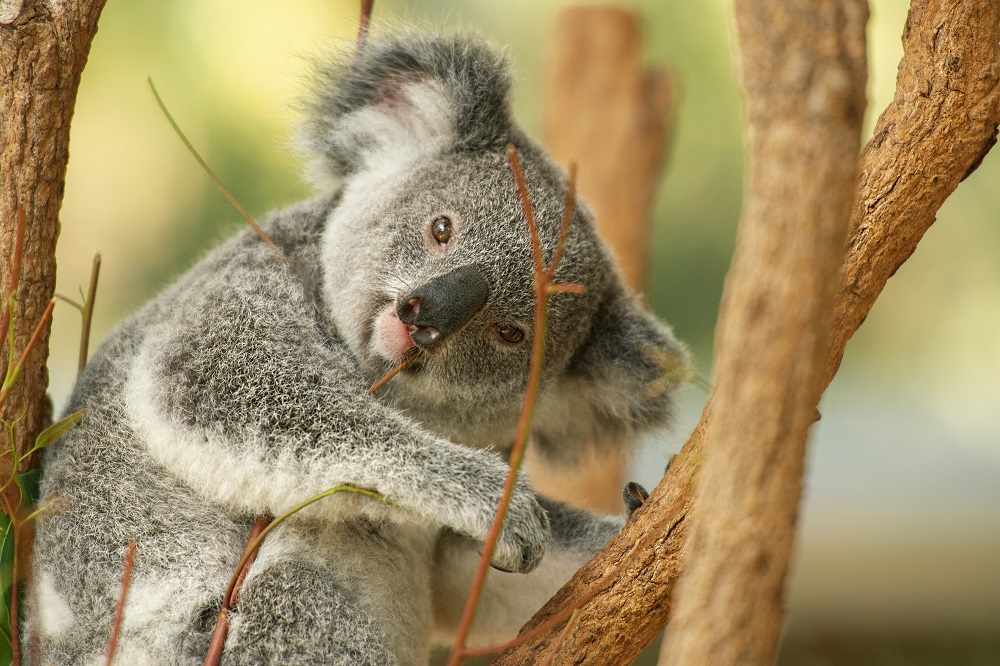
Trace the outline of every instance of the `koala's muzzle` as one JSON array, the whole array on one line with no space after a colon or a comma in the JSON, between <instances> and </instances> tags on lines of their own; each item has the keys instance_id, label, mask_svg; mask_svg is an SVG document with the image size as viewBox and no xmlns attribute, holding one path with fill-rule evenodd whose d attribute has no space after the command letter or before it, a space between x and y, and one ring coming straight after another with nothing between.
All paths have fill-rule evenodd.
<instances>
[{"instance_id":1,"label":"koala's muzzle","mask_svg":"<svg viewBox=\"0 0 1000 666\"><path fill-rule=\"evenodd\" d=\"M401 322L410 327L410 336L414 343L423 348L429 348L447 336L460 330L484 307L489 295L489 285L482 271L474 266L464 266L432 280L399 299L396 310Z\"/></svg>"}]
</instances>

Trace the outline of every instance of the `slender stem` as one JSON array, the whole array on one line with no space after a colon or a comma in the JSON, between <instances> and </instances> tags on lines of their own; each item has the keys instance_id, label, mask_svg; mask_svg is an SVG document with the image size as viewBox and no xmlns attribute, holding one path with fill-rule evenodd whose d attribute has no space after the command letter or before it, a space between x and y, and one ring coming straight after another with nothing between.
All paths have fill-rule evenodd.
<instances>
[{"instance_id":1,"label":"slender stem","mask_svg":"<svg viewBox=\"0 0 1000 666\"><path fill-rule=\"evenodd\" d=\"M20 666L21 660L21 651L19 633L19 615L18 602L19 592L18 588L19 568L19 561L18 552L21 523L11 510L9 527L11 531L13 542L13 554L10 609L10 615L9 619L12 655L12 666Z\"/></svg>"},{"instance_id":2,"label":"slender stem","mask_svg":"<svg viewBox=\"0 0 1000 666\"><path fill-rule=\"evenodd\" d=\"M222 609L231 609L235 606L240 590L252 564L255 559L255 555L251 550L253 544L266 526L271 520L271 516L267 514L261 514L256 518L249 535L243 554L251 553L239 574L236 583L232 590L231 596L226 596L223 600ZM229 612L219 612L209 648L206 654L205 664L219 664L228 634L229 618Z\"/></svg>"},{"instance_id":3,"label":"slender stem","mask_svg":"<svg viewBox=\"0 0 1000 666\"><path fill-rule=\"evenodd\" d=\"M505 643L497 645L478 648L464 648L462 652L462 658L470 658L488 655L507 650L549 631L559 624L563 622L574 613L578 612L584 604L597 594L596 590L580 600L578 604L564 609L541 624Z\"/></svg>"},{"instance_id":4,"label":"slender stem","mask_svg":"<svg viewBox=\"0 0 1000 666\"><path fill-rule=\"evenodd\" d=\"M370 387L367 392L373 394L387 383L398 374L412 364L416 359L419 354L419 348L414 347L407 354L398 364L387 372Z\"/></svg>"},{"instance_id":5,"label":"slender stem","mask_svg":"<svg viewBox=\"0 0 1000 666\"><path fill-rule=\"evenodd\" d=\"M242 585L255 559L257 549L252 546L273 518L267 513L257 516L248 537L248 542L243 553L249 555L232 591L232 596L223 600L225 606L231 609L236 605Z\"/></svg>"},{"instance_id":6,"label":"slender stem","mask_svg":"<svg viewBox=\"0 0 1000 666\"><path fill-rule=\"evenodd\" d=\"M4 404L14 383L15 383L21 371L28 356L40 338L48 321L51 316L53 308L55 304L55 299L50 299L49 303L40 320L37 325L33 334L16 365L6 378L0 391L0 408Z\"/></svg>"},{"instance_id":7,"label":"slender stem","mask_svg":"<svg viewBox=\"0 0 1000 666\"><path fill-rule=\"evenodd\" d=\"M561 247L565 242L568 231L562 228L551 266L547 270L542 259L541 242L532 207L515 148L508 145L507 154L527 221L535 263L534 286L534 329L526 392L513 446L510 455L510 468L501 500L492 526L486 540L447 666L458 666L467 655L464 645L472 625L493 554L512 495L518 472L523 460L540 382L544 356L547 304L548 298L554 285L550 285L550 279L562 254ZM572 210L575 197L575 170L571 173L570 188L567 194L567 204L564 210L564 227L572 217Z\"/></svg>"},{"instance_id":8,"label":"slender stem","mask_svg":"<svg viewBox=\"0 0 1000 666\"><path fill-rule=\"evenodd\" d=\"M358 37L357 40L357 51L361 51L364 47L366 43L370 25L371 18L373 10L374 0L361 0L361 8Z\"/></svg>"},{"instance_id":9,"label":"slender stem","mask_svg":"<svg viewBox=\"0 0 1000 666\"><path fill-rule=\"evenodd\" d=\"M53 297L70 305L79 310L82 314L86 306L68 297L58 293L55 293Z\"/></svg>"},{"instance_id":10,"label":"slender stem","mask_svg":"<svg viewBox=\"0 0 1000 666\"><path fill-rule=\"evenodd\" d=\"M124 559L120 592L116 607L106 651L106 666L111 666L113 662L121 629L124 619L125 605L133 569L136 547L136 541L130 541L127 546Z\"/></svg>"},{"instance_id":11,"label":"slender stem","mask_svg":"<svg viewBox=\"0 0 1000 666\"><path fill-rule=\"evenodd\" d=\"M527 220L529 235L531 241L535 270L536 274L543 273L544 269L540 238L533 210L523 176L516 150L513 145L507 145L506 152L509 161L522 203Z\"/></svg>"},{"instance_id":12,"label":"slender stem","mask_svg":"<svg viewBox=\"0 0 1000 666\"><path fill-rule=\"evenodd\" d=\"M228 616L233 610L232 604L236 602L237 590L245 576L244 570L260 548L261 544L270 532L292 515L318 501L339 492L349 492L362 495L389 503L393 503L377 492L341 483L300 503L274 519L263 528L256 537L249 540L242 556L237 565L223 598L224 602L217 618L215 633L204 663L205 666L218 666L225 640L224 632L220 640L219 633L225 631L228 626Z\"/></svg>"},{"instance_id":13,"label":"slender stem","mask_svg":"<svg viewBox=\"0 0 1000 666\"><path fill-rule=\"evenodd\" d=\"M92 269L88 292L86 299L84 308L81 312L83 317L79 355L78 374L82 373L87 363L88 355L88 350L92 319L99 275L101 264L101 257L100 253L95 253L93 260Z\"/></svg>"},{"instance_id":14,"label":"slender stem","mask_svg":"<svg viewBox=\"0 0 1000 666\"><path fill-rule=\"evenodd\" d=\"M159 107L173 129L189 152L206 174L210 180L229 202L233 207L256 232L290 267L297 268L296 264L289 258L285 254L252 217L230 192L203 159L188 139L170 113L159 95L151 77L147 77L148 83Z\"/></svg>"},{"instance_id":15,"label":"slender stem","mask_svg":"<svg viewBox=\"0 0 1000 666\"><path fill-rule=\"evenodd\" d=\"M574 213L576 198L576 180L577 170L575 162L569 165L569 172L562 219L560 227L559 238L549 267L546 272L549 279L553 278L564 253L570 226ZM562 287L569 285L558 285Z\"/></svg>"},{"instance_id":16,"label":"slender stem","mask_svg":"<svg viewBox=\"0 0 1000 666\"><path fill-rule=\"evenodd\" d=\"M564 628L557 637L549 653L540 666L550 666L570 631L574 627L579 616L579 609L574 609L569 620Z\"/></svg>"}]
</instances>

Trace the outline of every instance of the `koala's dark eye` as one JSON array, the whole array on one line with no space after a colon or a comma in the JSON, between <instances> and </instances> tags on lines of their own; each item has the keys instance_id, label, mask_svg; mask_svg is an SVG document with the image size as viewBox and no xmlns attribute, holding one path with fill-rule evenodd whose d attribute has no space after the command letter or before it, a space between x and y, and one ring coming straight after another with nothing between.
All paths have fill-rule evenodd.
<instances>
[{"instance_id":1,"label":"koala's dark eye","mask_svg":"<svg viewBox=\"0 0 1000 666\"><path fill-rule=\"evenodd\" d=\"M505 324L498 327L498 332L501 338L506 342L510 344L519 344L524 338L524 331L518 327L509 324Z\"/></svg>"},{"instance_id":2,"label":"koala's dark eye","mask_svg":"<svg viewBox=\"0 0 1000 666\"><path fill-rule=\"evenodd\" d=\"M433 220L431 226L431 233L436 242L442 247L446 246L450 239L452 234L452 222L450 218L442 215Z\"/></svg>"}]
</instances>

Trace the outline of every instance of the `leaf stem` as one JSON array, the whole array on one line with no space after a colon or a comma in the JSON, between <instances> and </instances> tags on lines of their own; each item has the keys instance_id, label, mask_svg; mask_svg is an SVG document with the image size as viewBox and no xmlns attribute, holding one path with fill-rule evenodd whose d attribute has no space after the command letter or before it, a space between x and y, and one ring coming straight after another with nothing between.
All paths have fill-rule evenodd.
<instances>
[{"instance_id":1,"label":"leaf stem","mask_svg":"<svg viewBox=\"0 0 1000 666\"><path fill-rule=\"evenodd\" d=\"M297 268L296 264L285 254L236 199L203 159L183 132L165 105L160 96L151 77L147 77L148 84L159 107L176 134L213 184L223 195L233 207L267 244L293 269Z\"/></svg>"},{"instance_id":2,"label":"leaf stem","mask_svg":"<svg viewBox=\"0 0 1000 666\"><path fill-rule=\"evenodd\" d=\"M5 403L11 389L22 370L28 356L40 338L51 316L55 303L54 297L49 302L29 341L17 363L8 373L0 389L0 408Z\"/></svg>"},{"instance_id":3,"label":"leaf stem","mask_svg":"<svg viewBox=\"0 0 1000 666\"><path fill-rule=\"evenodd\" d=\"M123 565L120 593L113 618L112 627L107 646L105 666L111 666L113 662L121 629L124 619L125 605L131 579L136 549L136 541L131 541L127 544Z\"/></svg>"},{"instance_id":4,"label":"leaf stem","mask_svg":"<svg viewBox=\"0 0 1000 666\"><path fill-rule=\"evenodd\" d=\"M78 375L82 373L87 363L88 357L88 350L94 306L96 295L99 275L101 266L101 253L95 253L93 260L90 281L87 295L84 304L84 308L80 311L83 317L79 352Z\"/></svg>"},{"instance_id":5,"label":"leaf stem","mask_svg":"<svg viewBox=\"0 0 1000 666\"><path fill-rule=\"evenodd\" d=\"M210 646L204 662L204 666L217 666L220 662L228 630L229 616L233 611L237 596L237 590L245 577L248 563L254 558L262 543L269 533L288 518L312 504L339 492L349 492L362 495L391 504L394 502L374 491L347 484L340 484L324 491L300 503L272 520L258 532L258 526L256 522L242 556L237 565L223 598L224 602L218 616Z\"/></svg>"}]
</instances>

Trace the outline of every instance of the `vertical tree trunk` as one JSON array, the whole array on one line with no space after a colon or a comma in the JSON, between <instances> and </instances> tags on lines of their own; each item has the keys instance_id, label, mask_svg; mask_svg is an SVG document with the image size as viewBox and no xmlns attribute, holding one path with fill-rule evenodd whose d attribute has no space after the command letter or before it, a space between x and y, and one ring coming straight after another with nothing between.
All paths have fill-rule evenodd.
<instances>
[{"instance_id":1,"label":"vertical tree trunk","mask_svg":"<svg viewBox=\"0 0 1000 666\"><path fill-rule=\"evenodd\" d=\"M105 0L1 0L0 5L0 192L0 268L5 292L10 284L12 251L18 205L25 211L25 230L22 269L13 318L15 353L20 355L55 291L55 250L68 156L69 129L81 75ZM3 418L9 421L20 419L15 430L17 451L29 449L50 416L51 408L46 397L48 336L47 328L6 403ZM0 462L0 478L10 478L10 456Z\"/></svg>"},{"instance_id":2,"label":"vertical tree trunk","mask_svg":"<svg viewBox=\"0 0 1000 666\"><path fill-rule=\"evenodd\" d=\"M783 591L794 542L806 440L819 402L839 267L843 255L857 179L858 148L865 105L866 62L865 49L866 0L738 0L735 4L742 79L746 90L748 167L746 192L736 251L726 282L716 335L714 415L694 509L690 548L661 659L662 664L770 664L774 659L782 622Z\"/></svg>"},{"instance_id":3,"label":"vertical tree trunk","mask_svg":"<svg viewBox=\"0 0 1000 666\"><path fill-rule=\"evenodd\" d=\"M645 290L652 207L669 139L672 83L668 74L644 65L640 23L635 13L618 7L570 7L558 13L548 49L543 85L543 141L561 167L578 164L578 191L594 215L599 233L615 254L627 284L637 293ZM549 474L542 466L530 465L532 480L546 494L607 513L618 513L622 510L621 490L625 480L627 460L621 455L594 451L585 457L579 469L563 475ZM627 448L628 443L608 443L612 450Z\"/></svg>"}]
</instances>

